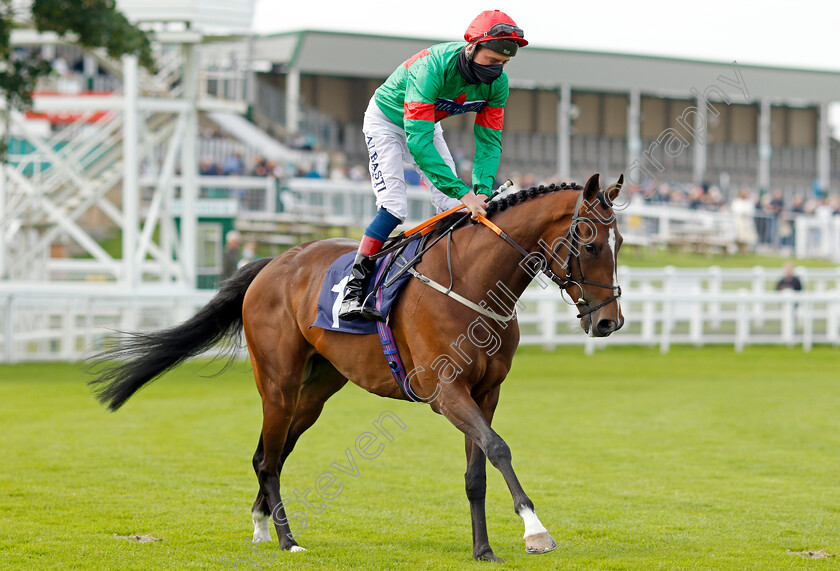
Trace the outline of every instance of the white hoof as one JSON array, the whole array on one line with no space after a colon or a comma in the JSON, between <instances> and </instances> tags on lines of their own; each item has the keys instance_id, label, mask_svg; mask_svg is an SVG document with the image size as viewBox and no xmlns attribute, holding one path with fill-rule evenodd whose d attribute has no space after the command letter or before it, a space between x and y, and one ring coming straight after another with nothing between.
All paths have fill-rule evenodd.
<instances>
[{"instance_id":1,"label":"white hoof","mask_svg":"<svg viewBox=\"0 0 840 571\"><path fill-rule=\"evenodd\" d=\"M291 547L289 551L292 553L308 551L306 549L298 545L296 545Z\"/></svg>"},{"instance_id":2,"label":"white hoof","mask_svg":"<svg viewBox=\"0 0 840 571\"><path fill-rule=\"evenodd\" d=\"M525 537L526 551L529 554L537 554L546 553L554 550L558 545L547 531L540 533Z\"/></svg>"}]
</instances>

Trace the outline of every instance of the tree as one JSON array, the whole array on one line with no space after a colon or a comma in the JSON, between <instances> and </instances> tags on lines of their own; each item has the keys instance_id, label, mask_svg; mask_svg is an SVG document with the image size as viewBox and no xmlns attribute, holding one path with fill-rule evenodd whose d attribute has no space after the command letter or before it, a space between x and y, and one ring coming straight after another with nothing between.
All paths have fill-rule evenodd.
<instances>
[{"instance_id":1,"label":"tree","mask_svg":"<svg viewBox=\"0 0 840 571\"><path fill-rule=\"evenodd\" d=\"M131 24L116 8L114 0L33 0L31 6L32 24L40 32L52 31L62 36L75 34L74 42L83 47L104 47L109 55L116 59L128 54L136 55L141 65L153 72L154 64L150 41L146 33ZM32 58L26 54L17 52L10 46L11 32L16 25L13 18L12 0L0 0L0 87L10 108L24 110L31 106L33 92L39 78L51 72L50 62Z\"/></svg>"}]
</instances>

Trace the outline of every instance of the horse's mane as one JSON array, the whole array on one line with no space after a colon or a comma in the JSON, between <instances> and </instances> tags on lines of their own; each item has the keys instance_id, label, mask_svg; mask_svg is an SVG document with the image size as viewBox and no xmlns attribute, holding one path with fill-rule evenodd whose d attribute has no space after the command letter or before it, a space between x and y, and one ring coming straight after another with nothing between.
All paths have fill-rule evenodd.
<instances>
[{"instance_id":1,"label":"horse's mane","mask_svg":"<svg viewBox=\"0 0 840 571\"><path fill-rule=\"evenodd\" d=\"M564 182L558 185L553 183L546 185L535 186L515 192L493 200L487 205L487 218L491 218L495 214L513 207L523 202L541 195L558 191L574 190L578 191L584 188L574 182L568 183ZM429 237L433 238L437 236L454 223L455 219L463 217L464 212L457 212L446 217L437 223L436 228L430 233ZM456 229L465 225L469 222L469 218L464 218L460 223L456 225Z\"/></svg>"}]
</instances>

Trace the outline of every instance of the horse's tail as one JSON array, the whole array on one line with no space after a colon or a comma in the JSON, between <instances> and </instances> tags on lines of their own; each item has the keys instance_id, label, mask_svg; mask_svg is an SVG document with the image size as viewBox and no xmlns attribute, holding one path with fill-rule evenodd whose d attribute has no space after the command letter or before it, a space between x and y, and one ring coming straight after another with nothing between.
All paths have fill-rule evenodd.
<instances>
[{"instance_id":1,"label":"horse's tail","mask_svg":"<svg viewBox=\"0 0 840 571\"><path fill-rule=\"evenodd\" d=\"M272 258L263 258L246 264L232 276L222 283L220 290L212 300L187 321L167 329L150 333L127 333L120 339L121 345L117 348L101 353L94 358L93 371L99 376L90 382L99 401L113 411L121 407L127 399L143 386L190 357L210 348L229 334L238 333L243 324L242 310L245 293L259 272L270 262Z\"/></svg>"}]
</instances>

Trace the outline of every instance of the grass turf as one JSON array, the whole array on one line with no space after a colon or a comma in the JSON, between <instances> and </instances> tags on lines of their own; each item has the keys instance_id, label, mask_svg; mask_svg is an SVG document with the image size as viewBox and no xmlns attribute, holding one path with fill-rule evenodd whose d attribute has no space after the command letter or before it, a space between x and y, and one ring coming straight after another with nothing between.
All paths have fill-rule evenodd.
<instances>
[{"instance_id":1,"label":"grass turf","mask_svg":"<svg viewBox=\"0 0 840 571\"><path fill-rule=\"evenodd\" d=\"M711 255L699 252L673 252L666 250L641 249L629 246L622 248L619 257L619 265L625 265L630 267L653 268L660 268L664 266L672 266L680 268L700 268L712 266L718 266L722 268L751 268L755 266L762 266L769 269L777 268L781 275L785 262L791 262L796 266L800 266L812 268L835 268L837 264L827 259L785 257L772 255L748 253L744 254L716 255Z\"/></svg>"},{"instance_id":2,"label":"grass turf","mask_svg":"<svg viewBox=\"0 0 840 571\"><path fill-rule=\"evenodd\" d=\"M226 568L221 559L248 570L244 557L250 555L253 568L472 568L469 512L463 489L463 437L443 419L422 406L376 398L351 385L330 400L320 421L301 438L282 475L283 494L313 490L319 474L329 470L339 477L342 493L330 501L310 499L321 512L305 511L308 526L298 536L307 553L276 553L274 543L260 545L262 560L246 546L252 530L249 511L257 489L250 461L260 429L260 402L247 366L238 363L218 377L206 378L219 364L191 363L155 382L112 415L93 401L77 366L62 364L0 366L0 414L3 430L0 476L0 569L91 569ZM521 348L503 391L494 426L512 448L515 468L541 519L560 545L555 552L535 557L524 554L521 525L501 476L489 465L487 511L491 544L509 568L618 569L838 569L840 557L813 561L788 551L822 550L840 554L840 393L837 389L840 351L820 346L809 354L797 349L751 347L738 356L730 347L674 348L666 356L648 348L608 347L587 358L579 347L545 353L533 348ZM405 424L374 460L361 459L353 444L386 409L394 412ZM347 464L347 448L357 463L358 477L341 474L331 463ZM141 545L114 535L149 534L165 540Z\"/></svg>"}]
</instances>

